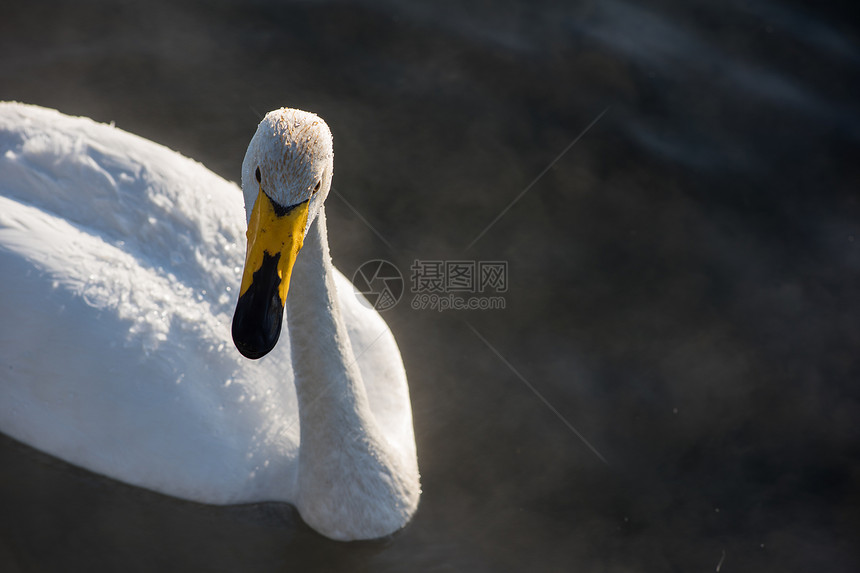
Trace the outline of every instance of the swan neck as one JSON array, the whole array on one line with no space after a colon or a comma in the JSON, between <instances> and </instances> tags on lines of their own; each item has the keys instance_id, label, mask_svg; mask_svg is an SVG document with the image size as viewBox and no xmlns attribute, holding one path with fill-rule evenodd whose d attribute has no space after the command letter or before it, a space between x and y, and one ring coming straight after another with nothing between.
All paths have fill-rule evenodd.
<instances>
[{"instance_id":1,"label":"swan neck","mask_svg":"<svg viewBox=\"0 0 860 573\"><path fill-rule=\"evenodd\" d=\"M309 449L330 447L334 436L330 434L336 425L340 431L367 433L374 424L360 372L340 309L328 245L325 213L322 208L305 237L303 247L296 260L287 301L287 316L301 427L301 451L305 453Z\"/></svg>"},{"instance_id":2,"label":"swan neck","mask_svg":"<svg viewBox=\"0 0 860 573\"><path fill-rule=\"evenodd\" d=\"M297 473L297 506L302 517L309 525L335 539L364 539L386 535L402 527L415 510L420 492L416 470L392 448L381 432L370 409L365 387L340 308L328 246L325 214L322 208L309 230L295 264L288 297L287 316L300 421L300 442Z\"/></svg>"}]
</instances>

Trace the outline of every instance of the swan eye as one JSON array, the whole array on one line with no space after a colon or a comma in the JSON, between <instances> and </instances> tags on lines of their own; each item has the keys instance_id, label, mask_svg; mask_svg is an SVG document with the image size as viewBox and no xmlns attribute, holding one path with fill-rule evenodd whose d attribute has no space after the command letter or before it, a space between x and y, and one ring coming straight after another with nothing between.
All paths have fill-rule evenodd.
<instances>
[{"instance_id":1,"label":"swan eye","mask_svg":"<svg viewBox=\"0 0 860 573\"><path fill-rule=\"evenodd\" d=\"M258 183L261 183L261 174L260 169L258 166L256 169L255 176Z\"/></svg>"},{"instance_id":2,"label":"swan eye","mask_svg":"<svg viewBox=\"0 0 860 573\"><path fill-rule=\"evenodd\" d=\"M313 193L314 194L318 192L321 186L321 180L319 180L314 188Z\"/></svg>"}]
</instances>

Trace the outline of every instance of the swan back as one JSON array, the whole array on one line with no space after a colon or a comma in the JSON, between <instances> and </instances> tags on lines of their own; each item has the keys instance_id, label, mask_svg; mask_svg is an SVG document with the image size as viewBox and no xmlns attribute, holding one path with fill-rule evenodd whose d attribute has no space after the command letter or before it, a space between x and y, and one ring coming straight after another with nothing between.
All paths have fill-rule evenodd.
<instances>
[{"instance_id":1,"label":"swan back","mask_svg":"<svg viewBox=\"0 0 860 573\"><path fill-rule=\"evenodd\" d=\"M3 196L37 208L128 252L154 267L161 267L184 285L204 295L216 293L217 312L229 313L232 295L228 296L239 273L234 269L242 264L244 228L239 217L241 198L234 185L222 179L198 163L160 145L105 124L100 124L86 118L73 118L52 110L22 104L2 103L0 109L0 182Z\"/></svg>"}]
</instances>

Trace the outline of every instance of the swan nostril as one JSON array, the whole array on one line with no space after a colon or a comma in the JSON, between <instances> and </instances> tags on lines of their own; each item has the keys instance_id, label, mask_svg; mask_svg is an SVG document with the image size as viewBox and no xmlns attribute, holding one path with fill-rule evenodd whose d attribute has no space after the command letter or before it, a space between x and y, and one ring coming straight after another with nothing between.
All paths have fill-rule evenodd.
<instances>
[{"instance_id":1,"label":"swan nostril","mask_svg":"<svg viewBox=\"0 0 860 573\"><path fill-rule=\"evenodd\" d=\"M260 169L258 166L256 169L255 176L258 183L261 183L261 174Z\"/></svg>"}]
</instances>

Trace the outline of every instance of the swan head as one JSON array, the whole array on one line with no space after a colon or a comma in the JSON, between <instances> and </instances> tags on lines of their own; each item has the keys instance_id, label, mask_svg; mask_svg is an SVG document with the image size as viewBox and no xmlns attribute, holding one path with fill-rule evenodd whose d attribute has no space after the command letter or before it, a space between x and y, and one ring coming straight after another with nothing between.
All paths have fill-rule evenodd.
<instances>
[{"instance_id":1,"label":"swan head","mask_svg":"<svg viewBox=\"0 0 860 573\"><path fill-rule=\"evenodd\" d=\"M275 345L279 337L292 268L301 249L304 237L317 216L330 190L333 167L333 149L331 132L325 122L315 114L293 109L283 108L268 113L261 122L248 147L242 166L242 185L248 223L246 260L232 329L234 342L244 356L255 359L265 356Z\"/></svg>"},{"instance_id":2,"label":"swan head","mask_svg":"<svg viewBox=\"0 0 860 573\"><path fill-rule=\"evenodd\" d=\"M277 205L283 208L289 208L308 201L309 205L306 231L317 215L330 189L333 168L333 152L332 135L326 123L316 114L295 109L283 108L270 112L263 118L249 144L242 166L242 185L248 222L261 191Z\"/></svg>"}]
</instances>

